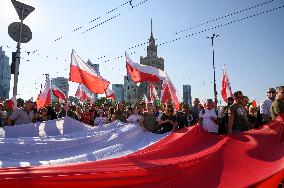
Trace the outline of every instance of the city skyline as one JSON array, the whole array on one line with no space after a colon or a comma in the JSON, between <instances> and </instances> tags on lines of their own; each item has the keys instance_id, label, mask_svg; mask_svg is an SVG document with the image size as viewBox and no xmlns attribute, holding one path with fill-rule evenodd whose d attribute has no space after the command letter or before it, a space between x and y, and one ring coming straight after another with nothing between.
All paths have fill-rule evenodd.
<instances>
[{"instance_id":1,"label":"city skyline","mask_svg":"<svg viewBox=\"0 0 284 188\"><path fill-rule=\"evenodd\" d=\"M131 2L137 7L131 9L128 4L121 6L125 1L110 1L106 2L98 1L91 2L63 1L47 1L23 0L22 2L35 7L35 11L28 16L24 23L31 27L33 38L28 44L22 44L22 56L19 79L19 97L25 98L36 97L45 78L43 74L50 73L51 77L64 77L68 79L71 49L75 50L86 62L89 58L93 63L100 64L101 75L113 84L121 84L126 74L124 52L127 51L135 62L139 64L139 56L146 56L146 48L150 33L150 19L153 18L153 34L158 45L158 57L163 57L165 62L165 70L172 80L179 94L180 101L182 101L182 86L188 84L192 85L192 97L198 97L203 100L207 98L213 98L213 78L211 41L205 38L215 33L221 35L214 42L218 101L220 98L222 66L226 64L233 91L241 90L251 99L255 98L259 102L266 98L266 88L283 85L283 80L281 76L281 69L283 62L284 37L281 32L284 28L284 13L282 8L231 24L224 24L284 5L280 0L275 0L255 8L214 21L207 23L208 21L266 2L228 1L223 0L219 2L203 1L154 1L150 0L138 6L139 0ZM0 30L0 43L11 61L11 53L15 50L16 44L8 35L7 30L9 24L18 21L17 15L11 3L4 0L0 0L0 19L1 23ZM70 82L70 94L74 96L78 84ZM274 72L273 78L263 76L268 74L268 67ZM10 94L13 87L13 79L11 79ZM106 13L116 7L121 7L107 14ZM103 22L121 13L120 15L104 23ZM193 28L191 27L202 23L206 24ZM65 16L61 16L64 5ZM84 26L77 32L72 30ZM97 28L86 31L98 24ZM224 25L214 29L208 29L220 25ZM174 39L178 39L173 42L166 42Z\"/></svg>"}]
</instances>

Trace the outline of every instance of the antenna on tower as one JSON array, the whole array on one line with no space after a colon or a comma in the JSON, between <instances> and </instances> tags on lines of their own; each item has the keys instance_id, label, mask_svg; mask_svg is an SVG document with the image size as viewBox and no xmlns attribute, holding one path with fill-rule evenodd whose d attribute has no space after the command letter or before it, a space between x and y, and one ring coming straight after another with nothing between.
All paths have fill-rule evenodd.
<instances>
[{"instance_id":1,"label":"antenna on tower","mask_svg":"<svg viewBox=\"0 0 284 188\"><path fill-rule=\"evenodd\" d=\"M152 17L151 19L151 36L153 36L153 32L152 21Z\"/></svg>"}]
</instances>

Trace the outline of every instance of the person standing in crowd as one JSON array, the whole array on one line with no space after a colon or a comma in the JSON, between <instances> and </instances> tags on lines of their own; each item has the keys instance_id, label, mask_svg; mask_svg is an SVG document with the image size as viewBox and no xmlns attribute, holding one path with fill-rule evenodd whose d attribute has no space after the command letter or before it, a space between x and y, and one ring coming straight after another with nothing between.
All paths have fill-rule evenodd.
<instances>
[{"instance_id":1,"label":"person standing in crowd","mask_svg":"<svg viewBox=\"0 0 284 188\"><path fill-rule=\"evenodd\" d=\"M107 117L104 116L104 110L103 109L99 109L98 111L99 113L99 117L96 117L94 121L94 126L102 126L108 123Z\"/></svg>"},{"instance_id":2,"label":"person standing in crowd","mask_svg":"<svg viewBox=\"0 0 284 188\"><path fill-rule=\"evenodd\" d=\"M121 102L117 104L117 108L113 116L113 121L118 120L122 122L126 122L127 118L126 117L126 113L124 109L124 104Z\"/></svg>"},{"instance_id":3,"label":"person standing in crowd","mask_svg":"<svg viewBox=\"0 0 284 188\"><path fill-rule=\"evenodd\" d=\"M34 104L31 100L27 100L29 101L26 101L23 107L24 108L20 108L14 111L10 117L8 117L8 125L12 125L12 121L14 121L14 125L24 124L36 122L37 118L38 117L34 114L33 107L34 109Z\"/></svg>"},{"instance_id":4,"label":"person standing in crowd","mask_svg":"<svg viewBox=\"0 0 284 188\"><path fill-rule=\"evenodd\" d=\"M272 103L270 111L271 111L271 115L272 119L274 119L279 115L283 113L284 113L284 86L280 86L276 88L276 100Z\"/></svg>"},{"instance_id":5,"label":"person standing in crowd","mask_svg":"<svg viewBox=\"0 0 284 188\"><path fill-rule=\"evenodd\" d=\"M248 130L249 128L249 124L246 112L243 105L243 95L241 91L238 91L234 93L234 104L231 105L228 109L228 132L229 134L236 133Z\"/></svg>"},{"instance_id":6,"label":"person standing in crowd","mask_svg":"<svg viewBox=\"0 0 284 188\"><path fill-rule=\"evenodd\" d=\"M232 97L228 97L227 100L227 104L223 109L221 115L221 121L219 125L218 132L220 134L224 134L228 133L228 110L230 106L234 103L234 98Z\"/></svg>"},{"instance_id":7,"label":"person standing in crowd","mask_svg":"<svg viewBox=\"0 0 284 188\"><path fill-rule=\"evenodd\" d=\"M267 99L266 99L260 103L260 112L262 120L262 124L265 124L269 122L270 120L271 122L271 116L270 109L272 104L275 100L276 94L276 90L273 88L269 88L267 91Z\"/></svg>"},{"instance_id":8,"label":"person standing in crowd","mask_svg":"<svg viewBox=\"0 0 284 188\"><path fill-rule=\"evenodd\" d=\"M199 124L207 131L213 133L218 133L218 117L216 111L215 105L212 99L207 99L205 105L205 109L202 109L199 114Z\"/></svg>"},{"instance_id":9,"label":"person standing in crowd","mask_svg":"<svg viewBox=\"0 0 284 188\"><path fill-rule=\"evenodd\" d=\"M50 118L50 120L53 120L58 118L58 115L60 111L61 107L62 106L58 103L55 103L53 109L51 106L46 109L48 109L48 113L47 113Z\"/></svg>"},{"instance_id":10,"label":"person standing in crowd","mask_svg":"<svg viewBox=\"0 0 284 188\"><path fill-rule=\"evenodd\" d=\"M48 121L49 120L49 116L47 114L47 109L45 108L41 108L39 111L39 115L37 119L37 123L38 122Z\"/></svg>"},{"instance_id":11,"label":"person standing in crowd","mask_svg":"<svg viewBox=\"0 0 284 188\"><path fill-rule=\"evenodd\" d=\"M144 103L139 103L138 105L139 113L137 113L141 116L143 116L144 110Z\"/></svg>"},{"instance_id":12,"label":"person standing in crowd","mask_svg":"<svg viewBox=\"0 0 284 188\"><path fill-rule=\"evenodd\" d=\"M108 122L112 122L114 118L113 118L115 110L114 107L110 107L108 111L107 118L108 116Z\"/></svg>"},{"instance_id":13,"label":"person standing in crowd","mask_svg":"<svg viewBox=\"0 0 284 188\"><path fill-rule=\"evenodd\" d=\"M192 112L193 120L192 124L196 124L198 122L200 110L201 110L200 105L200 100L197 98L195 98L193 102L193 105L190 111Z\"/></svg>"},{"instance_id":14,"label":"person standing in crowd","mask_svg":"<svg viewBox=\"0 0 284 188\"><path fill-rule=\"evenodd\" d=\"M257 117L257 107L255 107L252 105L250 105L249 109L249 113L248 118L250 125L251 128L256 128L258 127L257 122L258 124Z\"/></svg>"},{"instance_id":15,"label":"person standing in crowd","mask_svg":"<svg viewBox=\"0 0 284 188\"><path fill-rule=\"evenodd\" d=\"M248 96L243 96L243 104L245 111L246 109L246 113L248 116L249 112L249 108L250 104L249 106L249 100Z\"/></svg>"},{"instance_id":16,"label":"person standing in crowd","mask_svg":"<svg viewBox=\"0 0 284 188\"><path fill-rule=\"evenodd\" d=\"M127 106L126 109L126 118L128 119L129 116L133 114L133 110L131 106Z\"/></svg>"},{"instance_id":17,"label":"person standing in crowd","mask_svg":"<svg viewBox=\"0 0 284 188\"><path fill-rule=\"evenodd\" d=\"M132 123L139 123L141 119L141 116L137 113L139 113L139 111L138 107L135 107L132 114L128 117L127 122Z\"/></svg>"},{"instance_id":18,"label":"person standing in crowd","mask_svg":"<svg viewBox=\"0 0 284 188\"><path fill-rule=\"evenodd\" d=\"M181 129L187 127L191 125L193 120L193 117L190 112L189 106L187 104L183 104L182 107L182 111L180 111L176 112L176 118L178 125L178 129Z\"/></svg>"},{"instance_id":19,"label":"person standing in crowd","mask_svg":"<svg viewBox=\"0 0 284 188\"><path fill-rule=\"evenodd\" d=\"M83 113L81 116L81 121L86 124L91 125L92 125L91 122L92 116L94 113L90 111L90 107L89 104L85 104L84 108Z\"/></svg>"},{"instance_id":20,"label":"person standing in crowd","mask_svg":"<svg viewBox=\"0 0 284 188\"><path fill-rule=\"evenodd\" d=\"M174 109L172 105L167 105L167 106L164 113L162 115L158 121L158 129L157 133L159 134L163 134L168 132L177 130L178 126L178 124L176 120L176 116L174 114Z\"/></svg>"},{"instance_id":21,"label":"person standing in crowd","mask_svg":"<svg viewBox=\"0 0 284 188\"><path fill-rule=\"evenodd\" d=\"M152 103L148 103L147 106L147 111L144 112L142 117L141 118L140 123L142 127L146 130L150 132L155 133L157 132L157 122L156 117L153 111L153 105Z\"/></svg>"},{"instance_id":22,"label":"person standing in crowd","mask_svg":"<svg viewBox=\"0 0 284 188\"><path fill-rule=\"evenodd\" d=\"M157 119L160 115L161 113L161 111L160 106L156 105L154 108L154 113Z\"/></svg>"}]
</instances>

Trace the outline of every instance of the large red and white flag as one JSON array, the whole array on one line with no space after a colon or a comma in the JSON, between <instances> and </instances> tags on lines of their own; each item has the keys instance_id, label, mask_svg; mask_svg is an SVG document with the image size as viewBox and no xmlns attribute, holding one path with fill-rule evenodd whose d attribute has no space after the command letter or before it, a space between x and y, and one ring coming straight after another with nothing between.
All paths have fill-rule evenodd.
<instances>
[{"instance_id":1,"label":"large red and white flag","mask_svg":"<svg viewBox=\"0 0 284 188\"><path fill-rule=\"evenodd\" d=\"M81 101L83 102L87 100L88 100L92 101L93 99L93 94L87 87L82 84L79 84L79 85L76 92L75 96Z\"/></svg>"},{"instance_id":2,"label":"large red and white flag","mask_svg":"<svg viewBox=\"0 0 284 188\"><path fill-rule=\"evenodd\" d=\"M165 89L164 93L165 95L163 99L168 100L172 99L174 104L175 109L178 110L180 104L176 94L176 91L170 79L167 74L163 71L155 67L138 64L133 62L125 52L126 60L126 66L127 72L135 83L144 81L155 82L159 82L162 80L165 85L164 88Z\"/></svg>"},{"instance_id":3,"label":"large red and white flag","mask_svg":"<svg viewBox=\"0 0 284 188\"><path fill-rule=\"evenodd\" d=\"M180 104L179 100L177 96L176 90L171 81L169 77L167 76L165 80L163 80L163 84L161 100L162 103L166 103L169 104L171 100L172 99L174 106L175 110L179 110L180 106Z\"/></svg>"},{"instance_id":4,"label":"large red and white flag","mask_svg":"<svg viewBox=\"0 0 284 188\"><path fill-rule=\"evenodd\" d=\"M227 102L227 98L230 97L232 97L233 93L232 95L232 91L228 75L226 71L225 65L224 64L223 71L222 86L221 94L224 101Z\"/></svg>"},{"instance_id":5,"label":"large red and white flag","mask_svg":"<svg viewBox=\"0 0 284 188\"><path fill-rule=\"evenodd\" d=\"M116 98L114 93L113 92L113 91L108 88L106 90L106 98L109 99L115 100Z\"/></svg>"},{"instance_id":6,"label":"large red and white flag","mask_svg":"<svg viewBox=\"0 0 284 188\"><path fill-rule=\"evenodd\" d=\"M126 58L126 67L128 75L130 75L134 83L146 81L153 82L158 82L166 78L166 76L165 72L155 67L143 65L136 63L135 63L131 60L127 54L125 54Z\"/></svg>"},{"instance_id":7,"label":"large red and white flag","mask_svg":"<svg viewBox=\"0 0 284 188\"><path fill-rule=\"evenodd\" d=\"M65 95L60 89L55 86L52 86L52 91L53 95L57 97L58 99L66 102L67 100L66 96Z\"/></svg>"},{"instance_id":8,"label":"large red and white flag","mask_svg":"<svg viewBox=\"0 0 284 188\"><path fill-rule=\"evenodd\" d=\"M153 103L154 101L154 100L158 98L158 94L156 89L154 83L151 82L150 85L150 99Z\"/></svg>"},{"instance_id":9,"label":"large red and white flag","mask_svg":"<svg viewBox=\"0 0 284 188\"><path fill-rule=\"evenodd\" d=\"M96 94L100 94L104 93L110 82L106 80L101 76L91 67L87 64L76 54L74 50L72 50L71 59L70 71L70 75L69 80L75 82L83 84L91 91Z\"/></svg>"},{"instance_id":10,"label":"large red and white flag","mask_svg":"<svg viewBox=\"0 0 284 188\"><path fill-rule=\"evenodd\" d=\"M46 76L45 86L43 90L38 96L36 101L37 107L37 109L39 109L46 106L50 106L51 100L51 87L49 75Z\"/></svg>"}]
</instances>

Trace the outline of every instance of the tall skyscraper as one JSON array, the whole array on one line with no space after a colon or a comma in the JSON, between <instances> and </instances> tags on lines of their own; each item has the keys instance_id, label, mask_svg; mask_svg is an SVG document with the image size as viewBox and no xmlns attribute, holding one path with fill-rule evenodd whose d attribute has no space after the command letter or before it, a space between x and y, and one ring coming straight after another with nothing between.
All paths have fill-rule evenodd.
<instances>
[{"instance_id":1,"label":"tall skyscraper","mask_svg":"<svg viewBox=\"0 0 284 188\"><path fill-rule=\"evenodd\" d=\"M151 20L151 35L149 39L149 44L147 47L147 55L146 57L140 56L140 64L151 66L155 67L161 70L164 70L164 59L157 56L157 45L155 44L155 40L153 36L153 31L152 22L152 18ZM150 92L149 86L150 84L146 82L142 82L139 87L139 92L140 96L138 96L141 100L143 97L145 93L148 98L150 94L149 92ZM159 98L161 95L162 82L158 83L155 83L154 85L158 93Z\"/></svg>"},{"instance_id":2,"label":"tall skyscraper","mask_svg":"<svg viewBox=\"0 0 284 188\"><path fill-rule=\"evenodd\" d=\"M11 74L11 68L9 64L9 58L5 55L5 51L2 51L2 47L0 47L0 97L4 99L8 99L9 97L10 86Z\"/></svg>"},{"instance_id":3,"label":"tall skyscraper","mask_svg":"<svg viewBox=\"0 0 284 188\"><path fill-rule=\"evenodd\" d=\"M127 102L131 102L133 104L137 104L135 103L139 102L139 98L137 97L138 95L138 88L137 84L132 81L131 76L127 75L125 76L124 77L124 100Z\"/></svg>"},{"instance_id":4,"label":"tall skyscraper","mask_svg":"<svg viewBox=\"0 0 284 188\"><path fill-rule=\"evenodd\" d=\"M100 75L99 68L99 64L94 64L88 59L86 63L90 66L96 71L98 72L96 73Z\"/></svg>"},{"instance_id":5,"label":"tall skyscraper","mask_svg":"<svg viewBox=\"0 0 284 188\"><path fill-rule=\"evenodd\" d=\"M183 85L183 102L187 104L191 107L192 107L192 103L191 90L191 86L189 85Z\"/></svg>"},{"instance_id":6,"label":"tall skyscraper","mask_svg":"<svg viewBox=\"0 0 284 188\"><path fill-rule=\"evenodd\" d=\"M112 90L116 98L115 101L118 102L122 102L124 99L124 85L122 84L112 84Z\"/></svg>"},{"instance_id":7,"label":"tall skyscraper","mask_svg":"<svg viewBox=\"0 0 284 188\"><path fill-rule=\"evenodd\" d=\"M51 84L55 86L61 90L65 95L67 97L68 97L69 87L68 79L64 77L58 77L56 78L52 78L51 80Z\"/></svg>"}]
</instances>

